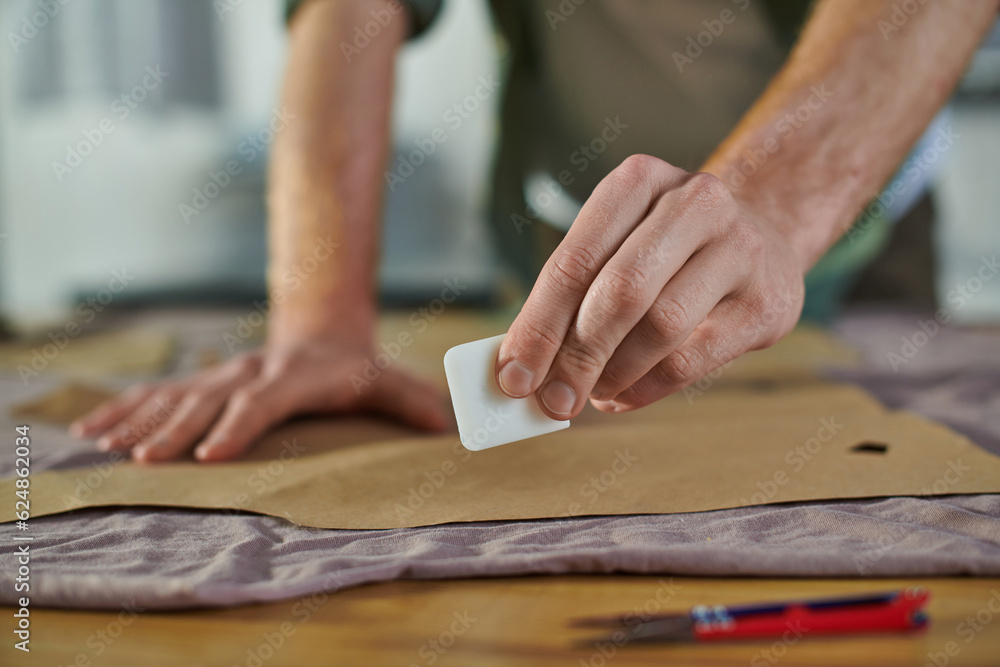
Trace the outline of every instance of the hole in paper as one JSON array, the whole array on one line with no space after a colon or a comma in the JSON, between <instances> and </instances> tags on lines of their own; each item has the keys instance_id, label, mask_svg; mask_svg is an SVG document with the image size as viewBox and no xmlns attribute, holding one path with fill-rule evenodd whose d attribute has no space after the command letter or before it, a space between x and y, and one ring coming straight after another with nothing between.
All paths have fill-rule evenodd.
<instances>
[{"instance_id":1,"label":"hole in paper","mask_svg":"<svg viewBox=\"0 0 1000 667\"><path fill-rule=\"evenodd\" d=\"M888 445L883 443L869 442L862 442L851 447L850 451L858 453L881 454L885 454L888 449Z\"/></svg>"}]
</instances>

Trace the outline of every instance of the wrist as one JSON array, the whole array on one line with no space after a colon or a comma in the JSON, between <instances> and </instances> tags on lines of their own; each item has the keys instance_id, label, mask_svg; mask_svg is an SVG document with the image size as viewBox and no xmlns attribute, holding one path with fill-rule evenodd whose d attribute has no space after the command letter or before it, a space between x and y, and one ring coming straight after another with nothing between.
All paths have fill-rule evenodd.
<instances>
[{"instance_id":1,"label":"wrist","mask_svg":"<svg viewBox=\"0 0 1000 667\"><path fill-rule=\"evenodd\" d=\"M831 235L823 221L823 212L816 206L810 215L804 215L805 206L796 206L796 196L792 189L782 184L773 188L758 179L748 179L738 184L722 176L732 174L733 170L739 168L731 165L709 164L702 169L719 177L730 191L737 206L768 237L769 245L780 246L789 263L795 267L797 272L804 276L823 253L835 237Z\"/></svg>"},{"instance_id":2,"label":"wrist","mask_svg":"<svg viewBox=\"0 0 1000 667\"><path fill-rule=\"evenodd\" d=\"M292 345L304 341L328 340L347 347L366 350L373 345L377 320L377 313L373 304L343 303L331 308L329 304L297 302L282 302L275 306L270 319L268 331L268 342L280 346Z\"/></svg>"},{"instance_id":3,"label":"wrist","mask_svg":"<svg viewBox=\"0 0 1000 667\"><path fill-rule=\"evenodd\" d=\"M778 246L791 264L802 277L808 272L820 253L816 249L819 244L814 230L783 208L763 197L757 196L753 193L734 193L737 204L743 212L755 222L768 239L770 247Z\"/></svg>"}]
</instances>

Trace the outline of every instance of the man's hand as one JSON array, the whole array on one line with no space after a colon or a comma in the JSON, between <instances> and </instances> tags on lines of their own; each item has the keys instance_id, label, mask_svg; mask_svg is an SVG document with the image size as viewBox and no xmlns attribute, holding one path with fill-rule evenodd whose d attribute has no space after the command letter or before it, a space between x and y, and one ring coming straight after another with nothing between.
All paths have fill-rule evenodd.
<instances>
[{"instance_id":1,"label":"man's hand","mask_svg":"<svg viewBox=\"0 0 1000 667\"><path fill-rule=\"evenodd\" d=\"M194 448L196 458L205 462L237 458L269 429L291 417L308 413L379 412L418 428L437 430L446 427L446 415L439 392L432 386L390 366L364 390L358 393L350 378L363 375L363 365L373 352L324 339L300 342L284 347L273 345L237 357L189 378L136 386L99 407L72 425L71 432L78 437L101 436L96 446L105 451L131 449L135 461L152 462L179 458Z\"/></svg>"},{"instance_id":2,"label":"man's hand","mask_svg":"<svg viewBox=\"0 0 1000 667\"><path fill-rule=\"evenodd\" d=\"M599 410L615 411L639 408L690 384L743 352L773 344L793 327L802 306L804 273L849 226L896 169L958 81L979 41L996 21L999 0L951 0L922 4L899 25L896 0L820 0L781 72L696 175L647 156L632 156L601 182L544 269L497 355L497 382L508 395L521 398L535 392L542 409L552 418L567 419L579 413L589 395ZM810 98L818 85L831 92L818 111L812 108ZM764 152L768 157L748 174L743 168L749 156ZM797 119L804 109L810 118L787 132L787 118Z\"/></svg>"},{"instance_id":3,"label":"man's hand","mask_svg":"<svg viewBox=\"0 0 1000 667\"><path fill-rule=\"evenodd\" d=\"M792 329L802 308L804 263L787 240L734 195L721 180L708 173L692 174L651 156L634 155L605 178L593 192L566 237L547 262L497 355L498 384L507 395L520 398L535 392L540 406L551 418L568 419L580 413L588 397L599 410L614 412L640 408L688 385L746 351L770 346Z\"/></svg>"},{"instance_id":4,"label":"man's hand","mask_svg":"<svg viewBox=\"0 0 1000 667\"><path fill-rule=\"evenodd\" d=\"M437 429L446 426L445 412L436 389L390 366L359 394L351 382L352 375L362 375L365 360L372 357L375 322L375 277L383 166L389 150L389 121L396 54L406 35L408 15L386 0L353 0L349 2L307 2L297 10L291 22L289 55L281 105L293 121L275 137L269 167L269 296L274 304L266 347L191 377L132 388L73 425L73 433L82 437L100 435L99 449L131 449L136 461L156 461L177 458L194 448L197 459L210 461L236 458L268 429L293 416L306 413L376 411L421 428ZM376 14L391 17L364 52L347 58L339 47ZM316 243L322 238L329 254L304 278L290 279L305 262L316 262Z\"/></svg>"}]
</instances>

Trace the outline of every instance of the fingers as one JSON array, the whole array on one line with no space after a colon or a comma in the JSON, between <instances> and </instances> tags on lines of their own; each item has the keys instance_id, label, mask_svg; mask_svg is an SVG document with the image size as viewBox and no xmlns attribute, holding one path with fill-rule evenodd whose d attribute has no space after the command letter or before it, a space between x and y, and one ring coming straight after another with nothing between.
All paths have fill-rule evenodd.
<instances>
[{"instance_id":1,"label":"fingers","mask_svg":"<svg viewBox=\"0 0 1000 667\"><path fill-rule=\"evenodd\" d=\"M684 185L663 195L650 212L599 273L585 296L576 319L557 353L538 395L540 407L552 418L565 419L573 417L582 409L609 360L630 331L643 319L665 286L674 280L678 271L686 269L703 245L723 224L724 214L734 214L723 206L705 205L705 193L715 187L702 183L715 178L707 175L697 175L688 179ZM714 279L722 276L728 290L720 294L708 292L707 299L714 297L711 303L701 305L701 318L708 314L717 302L750 271L726 259L720 251L714 249L698 262L698 274L707 273ZM696 287L696 293L706 291L697 278L685 281L685 287ZM683 332L685 338L700 319ZM642 372L649 370L655 359Z\"/></svg>"},{"instance_id":2,"label":"fingers","mask_svg":"<svg viewBox=\"0 0 1000 667\"><path fill-rule=\"evenodd\" d=\"M695 382L700 378L756 346L758 337L747 302L738 297L731 297L722 301L702 324L695 328L688 338L636 382L621 392L611 401L591 400L594 406L605 412L620 412L644 407Z\"/></svg>"},{"instance_id":3,"label":"fingers","mask_svg":"<svg viewBox=\"0 0 1000 667\"><path fill-rule=\"evenodd\" d=\"M296 376L288 374L274 375L261 375L251 382L240 387L231 393L221 416L204 439L195 449L195 458L205 462L227 460L237 457L249 448L254 442L271 428L291 416L296 411L295 392Z\"/></svg>"},{"instance_id":4,"label":"fingers","mask_svg":"<svg viewBox=\"0 0 1000 667\"><path fill-rule=\"evenodd\" d=\"M143 440L168 419L176 407L187 386L187 382L164 384L115 425L107 430L97 441L96 448L102 451L111 451L131 448Z\"/></svg>"},{"instance_id":5,"label":"fingers","mask_svg":"<svg viewBox=\"0 0 1000 667\"><path fill-rule=\"evenodd\" d=\"M546 263L524 306L509 331L499 351L496 365L498 386L510 397L524 397L538 389L564 339L594 279L657 200L660 194L685 177L687 173L649 156L632 156L603 180L588 200L566 237Z\"/></svg>"},{"instance_id":6,"label":"fingers","mask_svg":"<svg viewBox=\"0 0 1000 667\"><path fill-rule=\"evenodd\" d=\"M119 422L136 408L148 399L158 388L152 384L142 384L134 386L102 404L86 415L73 422L70 427L71 434L77 438L83 438L92 437L102 433Z\"/></svg>"},{"instance_id":7,"label":"fingers","mask_svg":"<svg viewBox=\"0 0 1000 667\"><path fill-rule=\"evenodd\" d=\"M199 376L189 387L170 416L151 434L133 449L133 458L141 463L174 459L183 454L203 438L224 407L230 394L238 387L255 377L259 369L259 362L255 356L242 356Z\"/></svg>"},{"instance_id":8,"label":"fingers","mask_svg":"<svg viewBox=\"0 0 1000 667\"><path fill-rule=\"evenodd\" d=\"M590 395L597 400L611 399L636 382L686 340L698 325L705 321L722 299L734 292L746 279L751 271L749 264L737 260L719 246L708 246L694 255L682 269L668 282L645 314L619 345L605 365Z\"/></svg>"},{"instance_id":9,"label":"fingers","mask_svg":"<svg viewBox=\"0 0 1000 667\"><path fill-rule=\"evenodd\" d=\"M373 393L365 406L398 419L404 423L428 430L442 430L449 424L442 395L435 387L424 381L405 373L393 370L385 372L376 382Z\"/></svg>"}]
</instances>

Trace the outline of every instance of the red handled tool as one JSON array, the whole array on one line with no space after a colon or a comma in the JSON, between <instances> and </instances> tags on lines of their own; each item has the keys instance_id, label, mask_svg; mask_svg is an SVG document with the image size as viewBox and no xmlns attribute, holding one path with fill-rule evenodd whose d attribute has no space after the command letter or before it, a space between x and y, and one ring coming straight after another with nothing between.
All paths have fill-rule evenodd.
<instances>
[{"instance_id":1,"label":"red handled tool","mask_svg":"<svg viewBox=\"0 0 1000 667\"><path fill-rule=\"evenodd\" d=\"M913 630L922 628L928 623L923 608L929 598L929 591L919 587L912 587L902 591L829 599L724 607L699 605L686 614L658 615L644 618L626 617L581 619L574 624L585 627L618 627L618 637L626 631L625 643L685 641L705 642L783 637L792 634L796 636L842 634Z\"/></svg>"}]
</instances>

